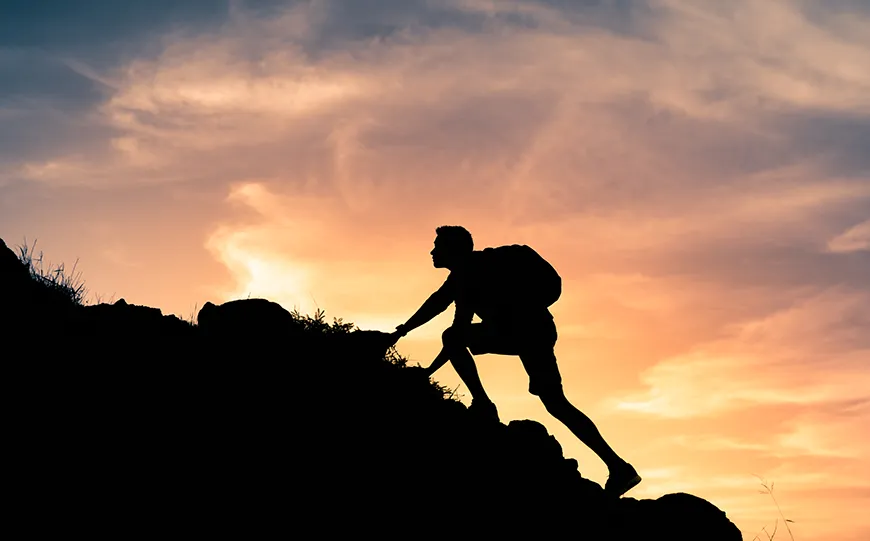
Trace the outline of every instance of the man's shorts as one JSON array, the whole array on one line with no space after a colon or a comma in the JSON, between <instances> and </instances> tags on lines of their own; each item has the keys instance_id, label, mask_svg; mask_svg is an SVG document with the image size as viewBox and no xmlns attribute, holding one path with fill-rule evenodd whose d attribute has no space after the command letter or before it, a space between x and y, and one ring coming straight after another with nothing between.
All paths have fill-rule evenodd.
<instances>
[{"instance_id":1,"label":"man's shorts","mask_svg":"<svg viewBox=\"0 0 870 541\"><path fill-rule=\"evenodd\" d=\"M514 322L494 323L485 321L470 325L465 342L473 355L485 354L514 355L519 356L530 379L529 392L539 396L543 393L552 392L562 392L561 376L558 369L554 349L557 338L557 332L552 316L534 320Z\"/></svg>"}]
</instances>

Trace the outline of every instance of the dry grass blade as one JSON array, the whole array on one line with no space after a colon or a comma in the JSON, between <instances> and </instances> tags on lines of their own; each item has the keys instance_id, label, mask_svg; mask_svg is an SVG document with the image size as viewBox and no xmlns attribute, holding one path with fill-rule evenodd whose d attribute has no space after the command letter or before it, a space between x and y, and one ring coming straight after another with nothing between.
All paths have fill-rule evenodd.
<instances>
[{"instance_id":1,"label":"dry grass blade","mask_svg":"<svg viewBox=\"0 0 870 541\"><path fill-rule=\"evenodd\" d=\"M63 263L53 266L49 263L46 269L44 261L44 254L40 251L37 256L35 251L36 239L29 247L25 237L23 245L18 246L18 259L27 266L32 278L46 288L78 305L84 305L87 292L81 273L77 269L78 259L74 264L71 270L67 271Z\"/></svg>"},{"instance_id":2,"label":"dry grass blade","mask_svg":"<svg viewBox=\"0 0 870 541\"><path fill-rule=\"evenodd\" d=\"M791 541L794 541L794 536L788 524L796 522L786 518L774 494L774 482L769 483L761 477L755 474L764 490L759 490L759 493L769 495L774 503L779 514L782 519L783 520ZM773 533L771 534L766 531L766 527L762 528L762 530L768 537L768 541L772 541L773 537L776 533L779 519L777 519L775 523ZM759 540L760 538L757 534L753 541Z\"/></svg>"}]
</instances>

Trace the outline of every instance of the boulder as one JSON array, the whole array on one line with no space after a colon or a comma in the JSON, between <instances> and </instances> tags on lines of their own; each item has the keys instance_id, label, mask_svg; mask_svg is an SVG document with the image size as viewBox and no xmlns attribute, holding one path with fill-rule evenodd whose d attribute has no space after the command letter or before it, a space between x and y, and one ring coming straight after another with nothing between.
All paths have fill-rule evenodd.
<instances>
[{"instance_id":1,"label":"boulder","mask_svg":"<svg viewBox=\"0 0 870 541\"><path fill-rule=\"evenodd\" d=\"M290 312L277 303L259 298L229 301L219 305L207 301L198 314L197 319L198 324L201 329L210 333L229 331L245 327L252 327L259 329L267 327L281 328L294 326L296 322Z\"/></svg>"},{"instance_id":2,"label":"boulder","mask_svg":"<svg viewBox=\"0 0 870 541\"><path fill-rule=\"evenodd\" d=\"M286 344L287 339L298 338L304 331L302 324L293 318L292 314L277 303L263 299L256 298L231 301L218 305L207 301L197 315L198 330L211 342L210 346L225 347L231 345L261 349L265 349L265 341L274 344Z\"/></svg>"},{"instance_id":3,"label":"boulder","mask_svg":"<svg viewBox=\"0 0 870 541\"><path fill-rule=\"evenodd\" d=\"M697 539L708 541L741 541L742 534L735 524L728 519L726 513L707 500L687 493L670 493L653 500L637 500L633 498L621 498L620 503L620 518L625 527L625 536L631 538L668 539L672 541L693 541Z\"/></svg>"}]
</instances>

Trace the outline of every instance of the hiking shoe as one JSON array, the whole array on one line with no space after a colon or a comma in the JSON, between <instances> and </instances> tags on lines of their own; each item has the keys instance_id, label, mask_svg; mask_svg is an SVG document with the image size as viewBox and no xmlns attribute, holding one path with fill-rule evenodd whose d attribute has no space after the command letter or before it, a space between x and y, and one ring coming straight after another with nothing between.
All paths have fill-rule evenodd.
<instances>
[{"instance_id":1,"label":"hiking shoe","mask_svg":"<svg viewBox=\"0 0 870 541\"><path fill-rule=\"evenodd\" d=\"M467 408L469 412L482 419L488 419L499 423L499 418L496 406L493 402L482 402L473 400L471 405Z\"/></svg>"},{"instance_id":2,"label":"hiking shoe","mask_svg":"<svg viewBox=\"0 0 870 541\"><path fill-rule=\"evenodd\" d=\"M633 467L625 461L622 465L612 469L604 488L605 492L619 498L629 490L641 482L641 478Z\"/></svg>"}]
</instances>

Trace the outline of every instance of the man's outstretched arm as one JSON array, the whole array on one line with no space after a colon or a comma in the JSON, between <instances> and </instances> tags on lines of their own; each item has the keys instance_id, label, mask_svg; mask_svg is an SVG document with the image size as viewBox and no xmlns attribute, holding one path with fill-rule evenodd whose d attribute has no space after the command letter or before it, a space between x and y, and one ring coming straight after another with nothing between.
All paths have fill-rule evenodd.
<instances>
[{"instance_id":1,"label":"man's outstretched arm","mask_svg":"<svg viewBox=\"0 0 870 541\"><path fill-rule=\"evenodd\" d=\"M403 336L412 330L428 322L432 319L446 310L454 300L453 287L449 278L442 286L430 296L416 312L403 324L399 325L396 329L397 336Z\"/></svg>"}]
</instances>

